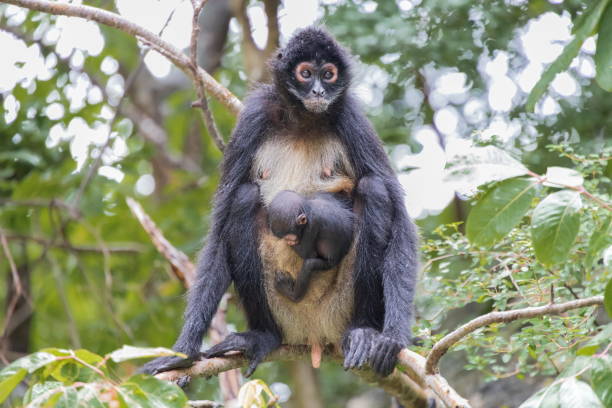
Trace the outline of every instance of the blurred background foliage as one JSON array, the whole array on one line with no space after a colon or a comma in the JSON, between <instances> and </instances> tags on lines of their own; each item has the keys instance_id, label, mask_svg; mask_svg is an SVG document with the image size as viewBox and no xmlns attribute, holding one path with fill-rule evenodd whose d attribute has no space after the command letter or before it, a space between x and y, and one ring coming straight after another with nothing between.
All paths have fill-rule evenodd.
<instances>
[{"instance_id":1,"label":"blurred background foliage","mask_svg":"<svg viewBox=\"0 0 612 408\"><path fill-rule=\"evenodd\" d=\"M0 64L4 78L0 83L0 227L8 245L0 259L0 299L7 311L3 313L2 356L7 362L45 347L86 348L102 355L124 345L171 346L181 326L185 290L128 209L125 197L136 197L172 244L194 258L207 231L221 155L190 105L196 96L189 82L174 70L161 76L151 61L139 69L145 49L129 35L98 25L101 44L78 44L73 21L0 5L0 44L12 42L14 53ZM604 227L607 210L589 201L581 210L582 224L568 261L552 268L537 262L529 236L529 223L522 223L485 251L467 240L464 227L473 201L443 178L447 154L465 147L468 142L499 147L540 175L553 165L576 169L585 179L587 190L610 201L612 97L594 81L594 37L587 40L568 70L559 75L531 114L525 111L526 97L543 71L571 39L571 22L584 13L587 6L583 1L507 0L480 1L406 0L391 1L327 0L313 3L317 19L356 55L355 89L386 146L407 191L407 206L422 229L424 276L420 289L415 334L421 338L423 350L442 334L481 313L547 301L551 289L559 300L600 294L611 275L603 246L588 267L581 266L593 231ZM477 406L517 406L581 353L593 355L604 340L585 352L583 347L610 321L600 309L532 324L525 331L522 323L478 332L443 361L442 370L454 386ZM200 64L241 99L255 81L266 81L265 62L271 50L254 45L245 29L245 15L251 18L255 34L265 26L264 2L209 0L201 17ZM294 393L287 406L375 406L386 403L386 397L330 363L317 372L320 396L299 396L300 377L292 364L268 364L256 373L287 399L286 382ZM218 398L216 380L197 380L187 393L194 398ZM219 102L211 101L217 124L227 139L236 120ZM294 4L287 0L278 6L281 26L296 14ZM228 316L231 328L242 329L245 324L238 308L231 304ZM158 32L170 11L190 2L165 2L166 14L151 29ZM17 294L7 254L12 254L23 290ZM85 3L131 15L113 2L102 0ZM295 27L313 23L305 16ZM280 44L286 40L287 29L281 29ZM533 206L549 192L534 197Z\"/></svg>"}]
</instances>

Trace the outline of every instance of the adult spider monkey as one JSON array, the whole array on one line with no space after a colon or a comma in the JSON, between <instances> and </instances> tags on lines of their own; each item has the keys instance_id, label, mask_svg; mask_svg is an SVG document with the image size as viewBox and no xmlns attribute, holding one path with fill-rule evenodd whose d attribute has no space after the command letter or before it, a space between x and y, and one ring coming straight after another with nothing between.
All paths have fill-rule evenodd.
<instances>
[{"instance_id":1,"label":"adult spider monkey","mask_svg":"<svg viewBox=\"0 0 612 408\"><path fill-rule=\"evenodd\" d=\"M189 359L174 357L159 358L145 365L144 372L155 373L188 366L201 357L215 357L231 351L242 351L250 362L245 375L250 376L261 361L282 344L311 344L314 350L330 343L343 349L345 369L361 367L366 361L381 376L392 373L399 350L409 342L417 264L417 235L405 209L402 190L378 137L350 91L350 56L324 29L312 27L298 31L270 62L274 84L258 86L247 98L223 160L221 180L215 198L211 230L198 262L198 277L189 294L184 326L173 348L188 355ZM296 304L274 290L274 276L279 270L296 277L303 261L285 242L272 234L266 223L265 209L279 191L290 189L306 196L321 191L334 192L339 179L348 178L356 187L351 193L358 220L352 247L341 263L332 270L317 274L303 300ZM202 339L220 300L232 281L246 312L249 331L234 333L204 353L200 353ZM322 168L329 177L321 177Z\"/></svg>"}]
</instances>

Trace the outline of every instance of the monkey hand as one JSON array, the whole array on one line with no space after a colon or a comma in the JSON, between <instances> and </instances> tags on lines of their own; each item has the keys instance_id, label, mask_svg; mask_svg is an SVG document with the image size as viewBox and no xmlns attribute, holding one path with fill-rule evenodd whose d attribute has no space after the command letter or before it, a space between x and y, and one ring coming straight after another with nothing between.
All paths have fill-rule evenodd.
<instances>
[{"instance_id":1,"label":"monkey hand","mask_svg":"<svg viewBox=\"0 0 612 408\"><path fill-rule=\"evenodd\" d=\"M231 333L222 341L203 353L203 356L207 358L220 357L229 352L235 351L240 352L248 359L249 363L245 376L250 377L258 366L268 354L276 349L281 345L281 341L280 337L272 333L253 330L242 333Z\"/></svg>"},{"instance_id":2,"label":"monkey hand","mask_svg":"<svg viewBox=\"0 0 612 408\"><path fill-rule=\"evenodd\" d=\"M371 368L378 374L384 377L389 375L394 369L397 362L397 357L399 352L405 345L396 339L383 333L377 333L372 340L372 344L369 355L369 360Z\"/></svg>"},{"instance_id":3,"label":"monkey hand","mask_svg":"<svg viewBox=\"0 0 612 408\"><path fill-rule=\"evenodd\" d=\"M342 346L344 357L344 368L345 370L357 368L361 368L368 359L372 344L372 340L378 333L375 329L366 327L362 328L354 328L350 329L345 333Z\"/></svg>"},{"instance_id":4,"label":"monkey hand","mask_svg":"<svg viewBox=\"0 0 612 408\"><path fill-rule=\"evenodd\" d=\"M295 295L295 280L288 274L284 272L277 271L275 275L275 279L274 284L276 290L281 294L295 302L301 299L297 299Z\"/></svg>"}]
</instances>

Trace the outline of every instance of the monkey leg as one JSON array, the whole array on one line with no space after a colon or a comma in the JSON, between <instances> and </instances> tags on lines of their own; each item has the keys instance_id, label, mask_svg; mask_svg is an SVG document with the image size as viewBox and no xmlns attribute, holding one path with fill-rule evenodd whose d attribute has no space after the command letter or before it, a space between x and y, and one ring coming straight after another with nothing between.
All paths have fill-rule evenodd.
<instances>
[{"instance_id":1,"label":"monkey leg","mask_svg":"<svg viewBox=\"0 0 612 408\"><path fill-rule=\"evenodd\" d=\"M240 352L249 360L249 364L245 376L250 377L258 366L268 354L278 348L281 343L280 339L276 334L267 332L261 332L256 330L253 330L241 333L233 333L227 336L224 340L203 353L203 356L207 358L220 357L229 352L235 351Z\"/></svg>"}]
</instances>

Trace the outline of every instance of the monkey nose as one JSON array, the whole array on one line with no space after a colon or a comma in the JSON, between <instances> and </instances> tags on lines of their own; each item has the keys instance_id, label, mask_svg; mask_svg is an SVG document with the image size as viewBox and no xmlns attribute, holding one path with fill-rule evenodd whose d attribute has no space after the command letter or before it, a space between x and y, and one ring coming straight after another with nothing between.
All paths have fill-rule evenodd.
<instances>
[{"instance_id":1,"label":"monkey nose","mask_svg":"<svg viewBox=\"0 0 612 408\"><path fill-rule=\"evenodd\" d=\"M321 88L316 88L312 89L312 94L317 97L321 97L325 96L325 90Z\"/></svg>"}]
</instances>

